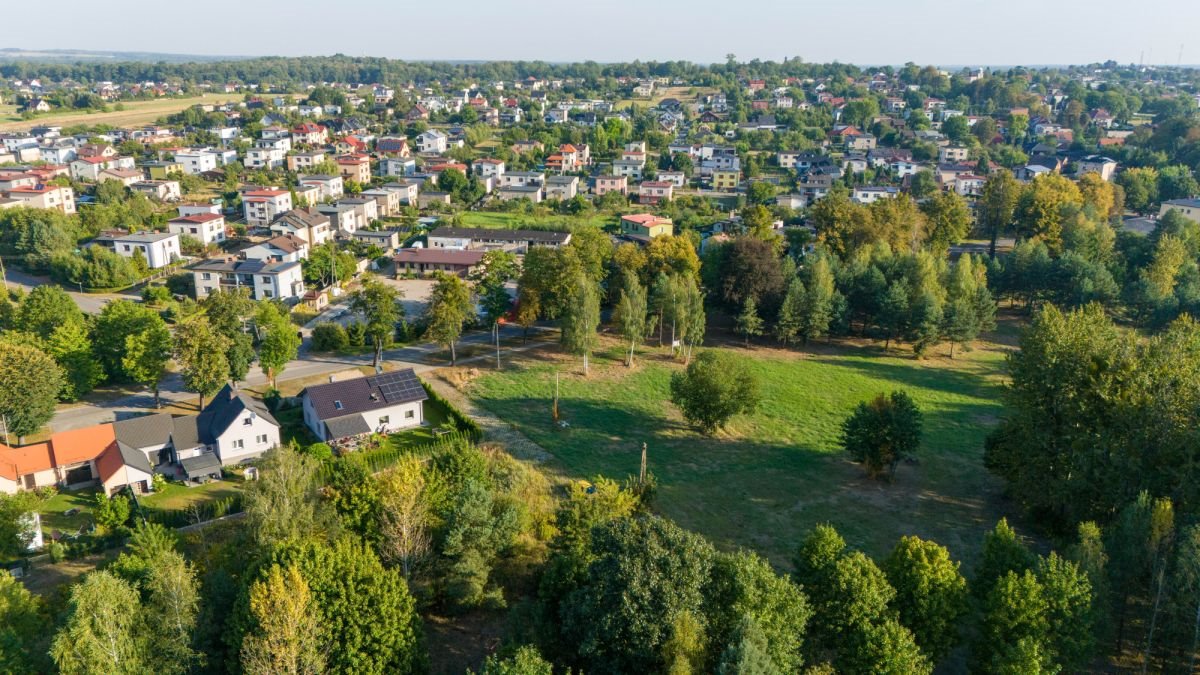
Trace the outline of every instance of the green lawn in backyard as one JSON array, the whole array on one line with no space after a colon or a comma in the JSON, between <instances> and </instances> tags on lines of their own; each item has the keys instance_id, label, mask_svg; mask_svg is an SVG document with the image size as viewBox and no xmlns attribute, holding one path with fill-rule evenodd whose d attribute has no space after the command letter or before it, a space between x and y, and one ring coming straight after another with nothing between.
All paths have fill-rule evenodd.
<instances>
[{"instance_id":1,"label":"green lawn in backyard","mask_svg":"<svg viewBox=\"0 0 1200 675\"><path fill-rule=\"evenodd\" d=\"M602 227L609 224L616 224L617 218L613 216L602 214L594 214L586 216L569 216L559 215L545 216L500 212L478 211L467 211L460 214L463 226L470 227L508 229L518 229L524 226L533 225L544 226L554 224L559 224L567 226L587 226Z\"/></svg>"},{"instance_id":2,"label":"green lawn in backyard","mask_svg":"<svg viewBox=\"0 0 1200 675\"><path fill-rule=\"evenodd\" d=\"M617 346L594 359L591 377L582 378L578 362L555 353L525 356L503 373L485 373L465 386L469 395L557 456L560 470L569 478L585 478L600 474L619 480L637 472L642 442L648 443L649 465L661 485L654 508L688 528L703 533L723 548L750 547L783 566L804 533L817 523L832 522L850 543L877 557L886 554L901 535L914 534L939 541L965 562L974 559L984 533L1002 513L999 482L982 467L983 439L1000 414L1002 346L991 345L950 360L943 353L921 362L906 352L885 356L877 346L818 348L812 353L768 349L734 350L761 379L762 403L754 414L737 418L713 439L689 429L669 399L669 377L681 367L653 349L630 371L621 364ZM910 392L925 414L924 444L917 464L901 464L894 484L868 480L859 465L849 462L837 447L841 423L857 402L897 388ZM561 373L560 411L570 427L558 429L551 420L550 405L556 369Z\"/></svg>"},{"instance_id":3,"label":"green lawn in backyard","mask_svg":"<svg viewBox=\"0 0 1200 675\"><path fill-rule=\"evenodd\" d=\"M391 434L387 438L388 447L398 448L423 446L431 444L437 441L436 429L446 424L449 419L448 412L442 404L432 400L427 400L424 404L424 412L425 424L411 429Z\"/></svg>"},{"instance_id":4,"label":"green lawn in backyard","mask_svg":"<svg viewBox=\"0 0 1200 675\"><path fill-rule=\"evenodd\" d=\"M98 489L93 488L78 490L62 490L42 504L40 511L42 521L43 531L48 534L56 530L64 532L75 532L92 522L91 511ZM79 512L70 516L65 515L65 511L79 508Z\"/></svg>"},{"instance_id":5,"label":"green lawn in backyard","mask_svg":"<svg viewBox=\"0 0 1200 675\"><path fill-rule=\"evenodd\" d=\"M240 478L235 477L191 487L175 482L168 483L159 493L138 496L139 501L147 507L167 511L183 510L193 504L201 504L223 499L241 493L242 483ZM89 488L81 490L63 490L50 499L44 502L40 510L44 531L48 533L53 531L74 532L92 523L92 509L98 488ZM63 514L71 508L79 509L78 513L68 516Z\"/></svg>"},{"instance_id":6,"label":"green lawn in backyard","mask_svg":"<svg viewBox=\"0 0 1200 675\"><path fill-rule=\"evenodd\" d=\"M225 499L243 493L243 480L239 477L230 477L222 480L209 482L202 485L186 486L177 482L168 483L162 490L150 495L139 496L139 501L147 507L168 511L182 511L193 505Z\"/></svg>"}]
</instances>

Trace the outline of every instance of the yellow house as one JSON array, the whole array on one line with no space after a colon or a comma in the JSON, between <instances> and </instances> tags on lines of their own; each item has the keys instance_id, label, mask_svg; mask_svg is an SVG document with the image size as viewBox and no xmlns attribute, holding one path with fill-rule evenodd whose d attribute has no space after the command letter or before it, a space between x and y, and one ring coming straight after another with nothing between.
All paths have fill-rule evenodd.
<instances>
[{"instance_id":1,"label":"yellow house","mask_svg":"<svg viewBox=\"0 0 1200 675\"><path fill-rule=\"evenodd\" d=\"M661 236L671 236L673 232L673 223L669 218L665 218L646 213L621 216L620 225L622 234L639 239L651 239Z\"/></svg>"},{"instance_id":2,"label":"yellow house","mask_svg":"<svg viewBox=\"0 0 1200 675\"><path fill-rule=\"evenodd\" d=\"M732 190L736 189L740 182L740 172L736 170L714 170L712 176L712 186L714 190Z\"/></svg>"},{"instance_id":3,"label":"yellow house","mask_svg":"<svg viewBox=\"0 0 1200 675\"><path fill-rule=\"evenodd\" d=\"M158 161L145 164L144 166L149 172L150 180L167 180L173 172L183 174L183 164L173 161Z\"/></svg>"}]
</instances>

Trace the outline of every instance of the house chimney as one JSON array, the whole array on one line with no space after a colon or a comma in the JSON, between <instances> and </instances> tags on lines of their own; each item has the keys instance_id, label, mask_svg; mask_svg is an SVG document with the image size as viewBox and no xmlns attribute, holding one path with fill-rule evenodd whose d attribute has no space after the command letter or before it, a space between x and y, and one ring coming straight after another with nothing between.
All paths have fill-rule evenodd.
<instances>
[{"instance_id":1,"label":"house chimney","mask_svg":"<svg viewBox=\"0 0 1200 675\"><path fill-rule=\"evenodd\" d=\"M329 383L331 383L335 382L335 375L333 375L331 374L328 379Z\"/></svg>"}]
</instances>

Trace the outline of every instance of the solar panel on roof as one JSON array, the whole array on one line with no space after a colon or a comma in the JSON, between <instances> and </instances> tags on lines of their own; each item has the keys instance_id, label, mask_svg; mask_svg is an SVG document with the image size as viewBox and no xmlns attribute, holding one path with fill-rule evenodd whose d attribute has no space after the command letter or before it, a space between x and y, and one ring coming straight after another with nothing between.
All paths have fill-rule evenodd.
<instances>
[{"instance_id":1,"label":"solar panel on roof","mask_svg":"<svg viewBox=\"0 0 1200 675\"><path fill-rule=\"evenodd\" d=\"M400 371L389 373L384 373L372 378L370 384L379 389L384 398L388 403L412 400L421 398L424 393L419 381L407 371Z\"/></svg>"}]
</instances>

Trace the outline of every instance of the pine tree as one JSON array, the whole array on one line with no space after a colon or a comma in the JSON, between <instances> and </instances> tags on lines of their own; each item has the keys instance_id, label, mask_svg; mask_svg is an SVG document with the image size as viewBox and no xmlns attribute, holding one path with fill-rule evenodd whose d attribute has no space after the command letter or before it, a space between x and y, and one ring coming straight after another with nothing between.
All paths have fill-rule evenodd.
<instances>
[{"instance_id":1,"label":"pine tree","mask_svg":"<svg viewBox=\"0 0 1200 675\"><path fill-rule=\"evenodd\" d=\"M827 333L833 316L835 289L833 276L826 258L820 256L811 268L804 300L800 333L805 345L812 339L816 339Z\"/></svg>"},{"instance_id":2,"label":"pine tree","mask_svg":"<svg viewBox=\"0 0 1200 675\"><path fill-rule=\"evenodd\" d=\"M805 307L806 291L803 282L797 278L793 278L788 287L776 321L775 334L778 340L785 345L790 345L794 343L803 325L803 315Z\"/></svg>"},{"instance_id":3,"label":"pine tree","mask_svg":"<svg viewBox=\"0 0 1200 675\"><path fill-rule=\"evenodd\" d=\"M742 310L736 319L736 326L737 332L742 334L745 339L746 346L749 346L750 338L759 336L763 334L763 321L758 313L756 300L752 295L748 296L743 304Z\"/></svg>"}]
</instances>

